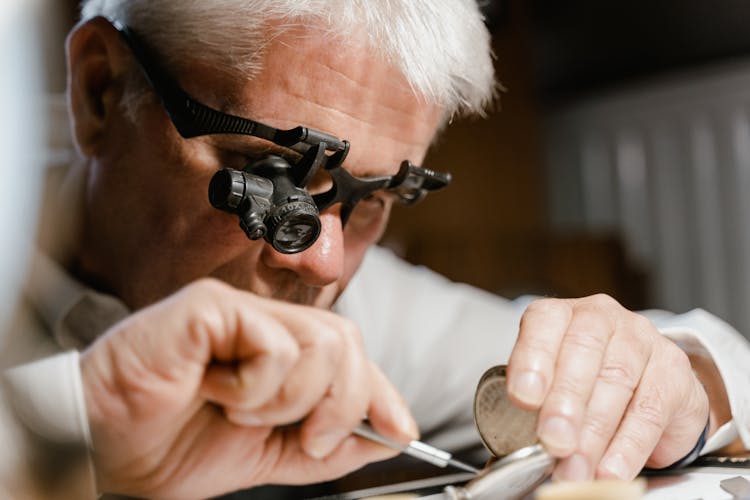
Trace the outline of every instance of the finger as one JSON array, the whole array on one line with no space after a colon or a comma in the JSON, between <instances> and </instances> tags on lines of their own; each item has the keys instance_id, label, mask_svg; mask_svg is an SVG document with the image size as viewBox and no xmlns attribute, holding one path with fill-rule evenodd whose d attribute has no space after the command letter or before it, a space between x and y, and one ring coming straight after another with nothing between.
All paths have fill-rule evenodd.
<instances>
[{"instance_id":1,"label":"finger","mask_svg":"<svg viewBox=\"0 0 750 500\"><path fill-rule=\"evenodd\" d=\"M642 329L650 327L650 323L644 324L638 316L634 324L630 324L627 330L619 329L609 343L602 366L587 406L576 451L573 455L559 461L554 473L555 478L565 480L587 480L593 478L595 469L616 431L645 369L652 351L653 339Z\"/></svg>"},{"instance_id":2,"label":"finger","mask_svg":"<svg viewBox=\"0 0 750 500\"><path fill-rule=\"evenodd\" d=\"M669 367L671 376L679 378L677 391L682 395L677 398L678 406L647 462L646 466L658 468L669 466L687 455L695 446L709 420L709 401L705 388L692 369L689 360L682 350L673 345L671 341L665 339L664 343L669 345L669 349L674 351L678 360ZM684 391L678 388L684 386Z\"/></svg>"},{"instance_id":3,"label":"finger","mask_svg":"<svg viewBox=\"0 0 750 500\"><path fill-rule=\"evenodd\" d=\"M236 363L228 364L212 363L206 371L201 389L201 396L226 408L228 417L237 409L251 409L261 406L275 396L300 357L300 350L296 342L283 326L273 318L256 311L252 315L252 319L242 318L242 312L238 313L238 320L235 347L235 352L226 354L224 359L235 359Z\"/></svg>"},{"instance_id":4,"label":"finger","mask_svg":"<svg viewBox=\"0 0 750 500\"><path fill-rule=\"evenodd\" d=\"M622 308L617 302L605 295L598 295L574 302L573 315L561 343L553 380L538 417L537 434L547 450L554 456L565 457L573 453L577 446L586 407L598 375L607 346L617 327L618 322L617 317Z\"/></svg>"},{"instance_id":5,"label":"finger","mask_svg":"<svg viewBox=\"0 0 750 500\"><path fill-rule=\"evenodd\" d=\"M541 299L530 304L522 317L517 340L508 362L507 373L508 393L511 400L522 408L532 410L540 408L549 388L549 384L553 377L559 347L572 316L571 301L557 299Z\"/></svg>"},{"instance_id":6,"label":"finger","mask_svg":"<svg viewBox=\"0 0 750 500\"><path fill-rule=\"evenodd\" d=\"M309 414L325 395L331 386L342 362L344 342L340 328L334 328L315 314L311 314L312 308L303 308L307 314L282 319L300 347L300 356L297 364L293 367L276 395L265 405L252 409L248 412L253 422L259 422L263 425L285 425L297 422Z\"/></svg>"},{"instance_id":7,"label":"finger","mask_svg":"<svg viewBox=\"0 0 750 500\"><path fill-rule=\"evenodd\" d=\"M367 414L370 421L377 432L387 438L402 444L407 444L411 441L419 438L419 432L418 427L406 403L397 390L377 366L373 362L368 362L372 391Z\"/></svg>"},{"instance_id":8,"label":"finger","mask_svg":"<svg viewBox=\"0 0 750 500\"><path fill-rule=\"evenodd\" d=\"M156 400L163 415L172 415L196 403L201 396L206 369L212 359L234 359L238 345L244 345L246 353L265 353L273 342L272 336L263 335L263 328L240 327L237 320L248 310L256 310L257 298L251 294L234 289L224 283L211 279L202 279L187 286L168 298L142 310L114 326L98 344L97 356L93 357L93 366L100 371L107 366L107 377L115 376L117 380L101 385L119 387L125 380L129 390L116 393L135 414L143 407L152 407ZM206 394L217 399L243 398L243 394ZM243 338L246 344L239 343L238 338ZM89 369L88 360L83 367ZM279 366L284 367L283 359Z\"/></svg>"},{"instance_id":9,"label":"finger","mask_svg":"<svg viewBox=\"0 0 750 500\"><path fill-rule=\"evenodd\" d=\"M631 479L641 470L661 439L665 430L683 404L682 399L689 394L686 386L691 382L688 376L692 373L686 355L676 347L669 349L656 345L639 385L621 423L597 468L597 477ZM697 424L698 431L672 448L672 455L675 461L688 452L695 443L703 425Z\"/></svg>"},{"instance_id":10,"label":"finger","mask_svg":"<svg viewBox=\"0 0 750 500\"><path fill-rule=\"evenodd\" d=\"M330 388L325 396L307 417L302 425L300 437L303 449L313 458L322 458L331 453L352 431L362 420L367 411L371 390L368 378L367 364L357 330L351 322L342 336L344 347L340 369L336 375Z\"/></svg>"},{"instance_id":11,"label":"finger","mask_svg":"<svg viewBox=\"0 0 750 500\"><path fill-rule=\"evenodd\" d=\"M360 468L368 463L387 459L396 456L399 452L372 441L352 436L345 438L334 451L324 458L315 458L306 453L302 447L299 434L302 430L298 428L288 428L274 430L275 438L282 437L267 442L281 443L278 450L273 450L269 455L274 456L274 463L279 465L271 470L263 482L279 484L306 484L334 479Z\"/></svg>"}]
</instances>

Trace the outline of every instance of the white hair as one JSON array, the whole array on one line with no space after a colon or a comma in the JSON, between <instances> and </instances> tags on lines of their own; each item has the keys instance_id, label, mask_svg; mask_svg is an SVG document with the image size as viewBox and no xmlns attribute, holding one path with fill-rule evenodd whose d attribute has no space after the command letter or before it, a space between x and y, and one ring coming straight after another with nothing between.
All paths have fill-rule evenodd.
<instances>
[{"instance_id":1,"label":"white hair","mask_svg":"<svg viewBox=\"0 0 750 500\"><path fill-rule=\"evenodd\" d=\"M446 115L483 113L494 99L497 87L494 75L490 38L475 0L136 0L83 0L81 13L84 20L100 15L125 23L158 50L168 68L180 68L185 61L208 61L219 70L230 70L250 79L260 71L263 51L270 38L269 30L274 23L283 27L298 24L323 27L334 37L362 31L368 34L368 43L375 54L399 68L415 92L445 109Z\"/></svg>"}]
</instances>

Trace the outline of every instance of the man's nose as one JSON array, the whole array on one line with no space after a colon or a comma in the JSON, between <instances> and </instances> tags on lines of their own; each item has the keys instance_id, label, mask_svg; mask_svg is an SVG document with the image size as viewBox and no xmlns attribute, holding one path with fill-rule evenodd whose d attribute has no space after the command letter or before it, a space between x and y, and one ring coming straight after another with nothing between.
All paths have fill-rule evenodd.
<instances>
[{"instance_id":1,"label":"man's nose","mask_svg":"<svg viewBox=\"0 0 750 500\"><path fill-rule=\"evenodd\" d=\"M307 286L324 286L336 281L342 276L344 263L343 234L339 210L335 209L320 214L321 230L319 237L314 244L303 252L288 254L284 254L275 250L269 245L265 245L261 257L265 265L271 268L287 269L296 273Z\"/></svg>"}]
</instances>

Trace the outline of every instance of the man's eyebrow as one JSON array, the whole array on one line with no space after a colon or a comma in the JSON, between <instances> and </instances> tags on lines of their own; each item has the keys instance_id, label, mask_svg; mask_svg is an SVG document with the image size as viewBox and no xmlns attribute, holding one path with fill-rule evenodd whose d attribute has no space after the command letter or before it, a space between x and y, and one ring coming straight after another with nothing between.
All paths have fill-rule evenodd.
<instances>
[{"instance_id":1,"label":"man's eyebrow","mask_svg":"<svg viewBox=\"0 0 750 500\"><path fill-rule=\"evenodd\" d=\"M277 155L292 163L297 162L302 156L302 154L285 147L259 138L248 136L229 136L215 137L213 142L215 146L228 152L242 154L251 158L257 157L270 154ZM344 165L344 168L351 174L358 178L366 179L371 178L378 178L391 176L395 174L386 174L374 167L353 174L350 166Z\"/></svg>"},{"instance_id":2,"label":"man's eyebrow","mask_svg":"<svg viewBox=\"0 0 750 500\"><path fill-rule=\"evenodd\" d=\"M280 156L285 159L298 160L302 155L288 148L261 139L250 137L239 136L239 137L217 139L213 143L219 148L228 151L247 155L252 157L263 154L272 154Z\"/></svg>"}]
</instances>

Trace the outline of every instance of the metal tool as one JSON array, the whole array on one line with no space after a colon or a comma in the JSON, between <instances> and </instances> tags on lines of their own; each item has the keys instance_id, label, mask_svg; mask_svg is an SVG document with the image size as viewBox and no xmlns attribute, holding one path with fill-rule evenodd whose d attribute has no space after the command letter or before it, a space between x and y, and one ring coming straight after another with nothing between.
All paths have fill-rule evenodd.
<instances>
[{"instance_id":1,"label":"metal tool","mask_svg":"<svg viewBox=\"0 0 750 500\"><path fill-rule=\"evenodd\" d=\"M445 488L443 496L447 500L472 500L511 499L522 498L547 479L551 473L554 467L556 460L544 450L540 444L522 448L504 457L483 470L480 474L463 486L449 486Z\"/></svg>"},{"instance_id":2,"label":"metal tool","mask_svg":"<svg viewBox=\"0 0 750 500\"><path fill-rule=\"evenodd\" d=\"M482 440L487 448L498 460L478 472L476 468L451 459L451 454L416 441L405 447L381 437L367 424L361 425L354 433L434 464L443 467L450 465L472 472L475 476L454 477L442 484L451 483L442 492L427 496L422 500L462 500L517 499L525 497L550 476L556 461L538 442L536 435L537 412L525 411L512 404L508 398L506 386L506 366L500 365L491 368L484 373L479 382L475 393L474 408L475 423ZM412 491L431 486L436 486L441 483L427 485L421 481L417 483L405 483L354 492L344 498L360 498L372 495Z\"/></svg>"},{"instance_id":3,"label":"metal tool","mask_svg":"<svg viewBox=\"0 0 750 500\"><path fill-rule=\"evenodd\" d=\"M732 495L733 499L744 500L750 499L750 481L741 476L736 476L731 478L720 481L720 487Z\"/></svg>"},{"instance_id":4,"label":"metal tool","mask_svg":"<svg viewBox=\"0 0 750 500\"><path fill-rule=\"evenodd\" d=\"M414 440L405 446L383 437L379 434L367 423L363 423L353 431L355 435L372 440L393 449L398 450L406 454L442 468L452 466L465 471L477 474L480 470L470 465L452 458L451 454L445 451L426 444L420 441Z\"/></svg>"},{"instance_id":5,"label":"metal tool","mask_svg":"<svg viewBox=\"0 0 750 500\"><path fill-rule=\"evenodd\" d=\"M527 495L550 476L556 461L538 442L536 434L537 412L522 410L511 403L508 397L506 386L506 368L503 364L488 369L480 379L475 393L474 406L475 423L483 443L498 460L488 466L462 486L458 485L448 486L439 494L424 497L424 500L469 500L514 499L522 498ZM444 467L448 462L442 457L442 465L433 461L437 455L432 452L428 457L418 457Z\"/></svg>"}]
</instances>

